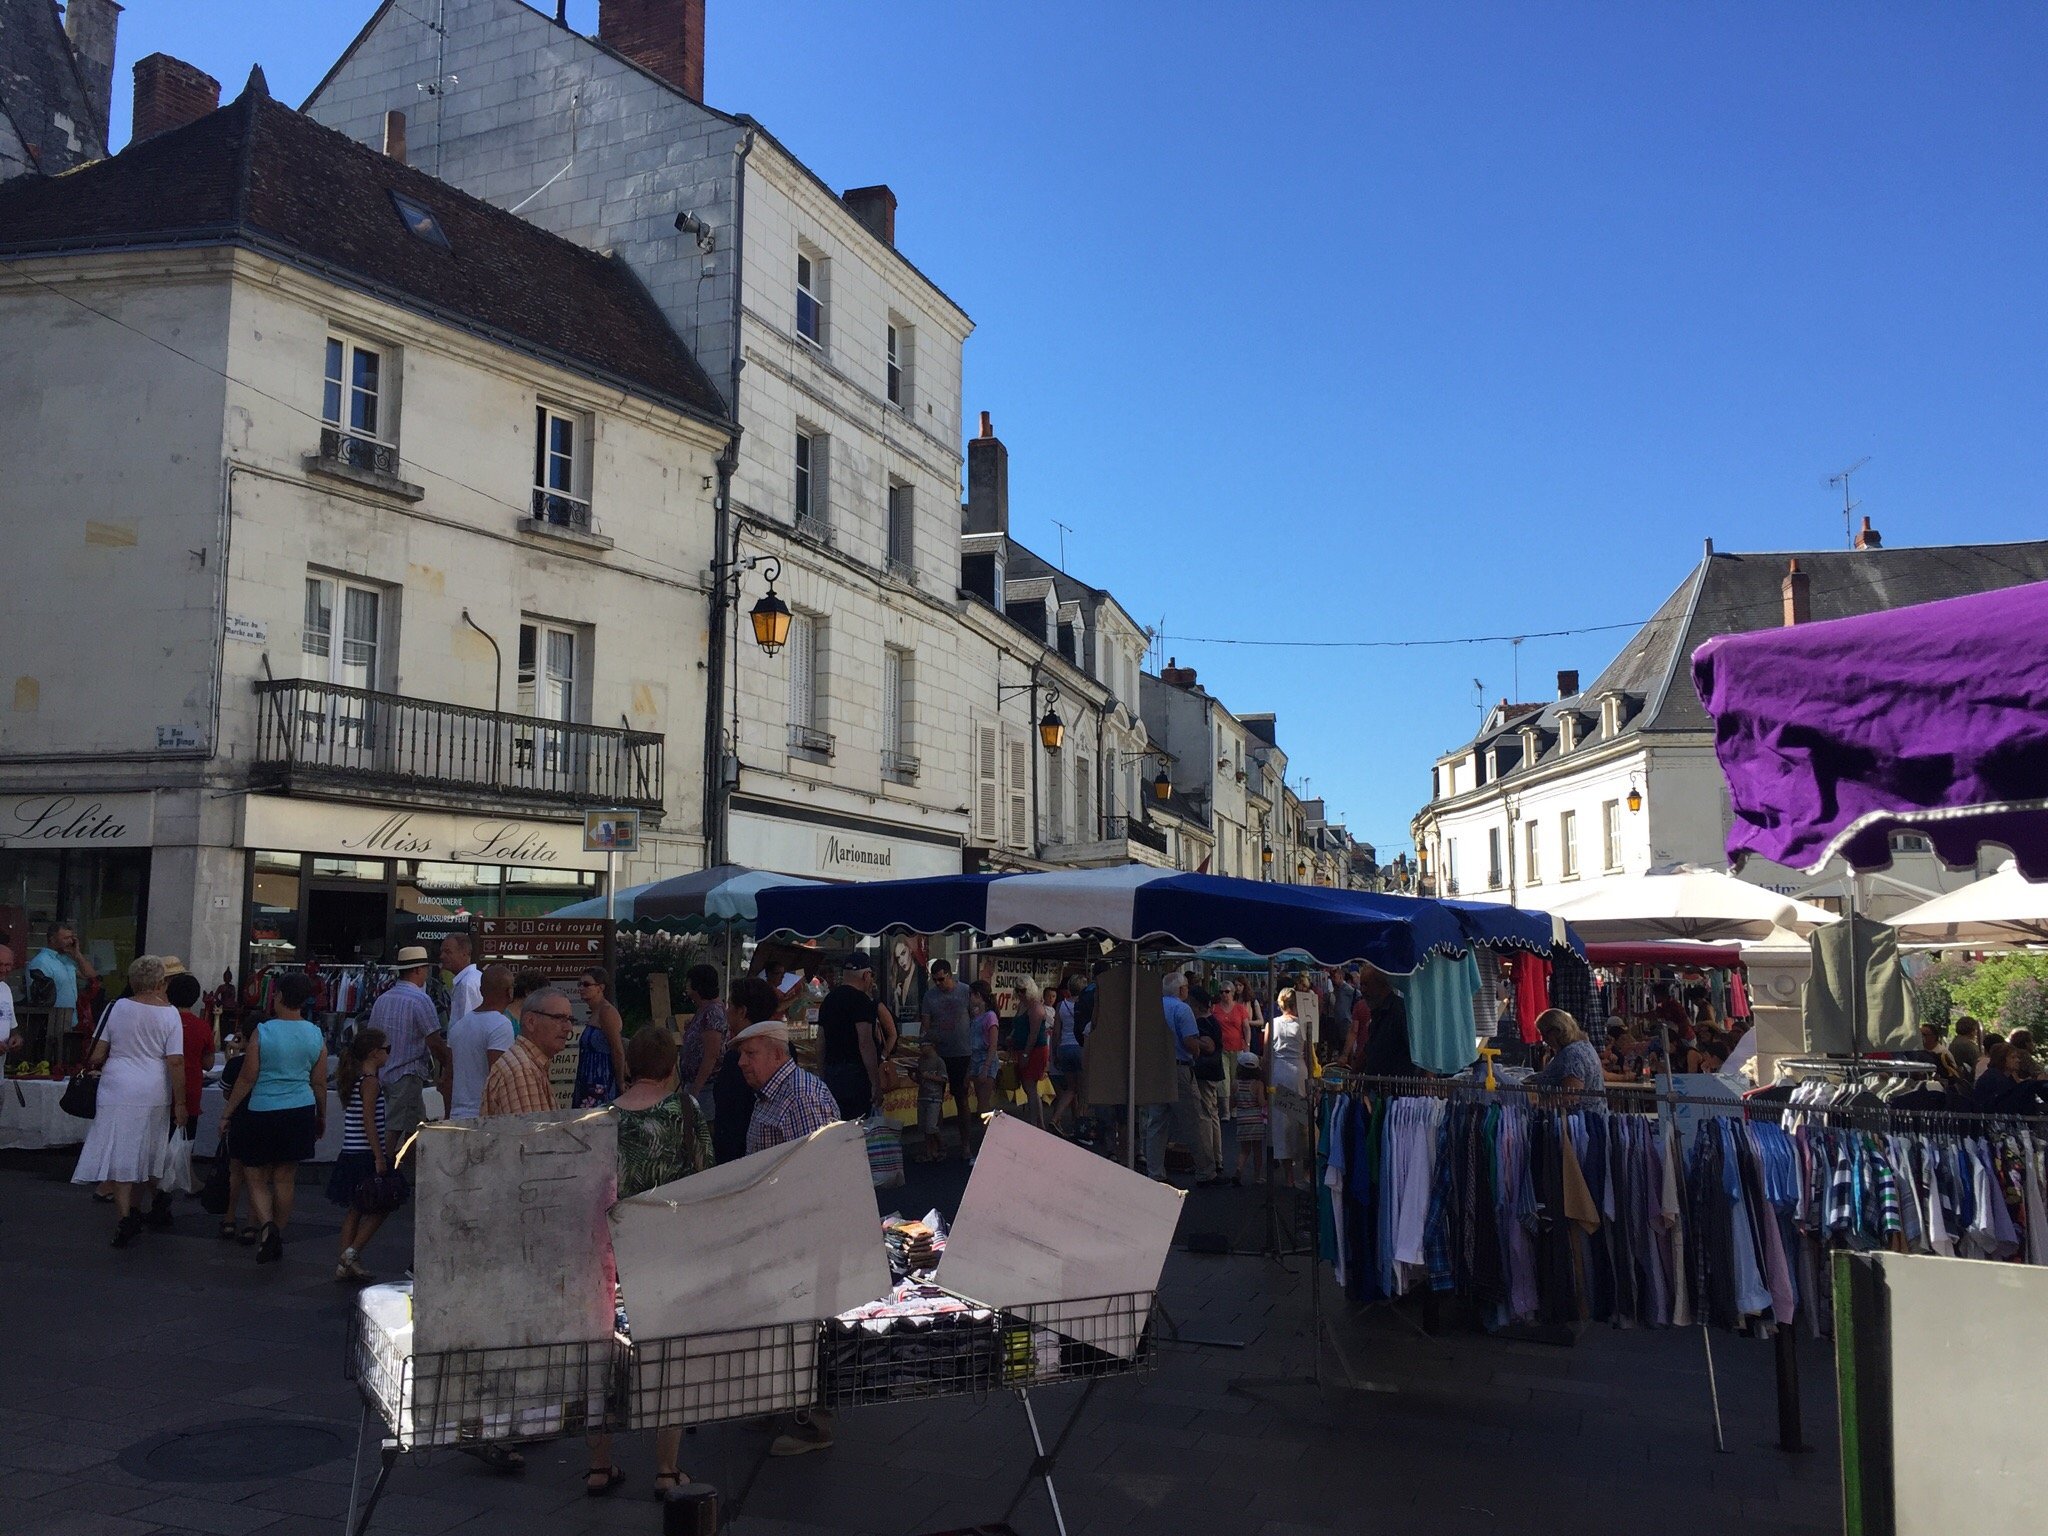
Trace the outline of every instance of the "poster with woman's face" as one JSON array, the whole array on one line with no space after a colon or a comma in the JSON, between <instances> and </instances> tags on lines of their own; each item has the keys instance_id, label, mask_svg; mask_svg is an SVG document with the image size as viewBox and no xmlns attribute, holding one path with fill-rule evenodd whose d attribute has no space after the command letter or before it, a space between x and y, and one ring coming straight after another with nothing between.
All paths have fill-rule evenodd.
<instances>
[{"instance_id":1,"label":"poster with woman's face","mask_svg":"<svg viewBox=\"0 0 2048 1536\"><path fill-rule=\"evenodd\" d=\"M899 1019L916 1017L929 982L929 953L926 939L920 935L900 935L891 940L889 948L888 995L890 1006Z\"/></svg>"}]
</instances>

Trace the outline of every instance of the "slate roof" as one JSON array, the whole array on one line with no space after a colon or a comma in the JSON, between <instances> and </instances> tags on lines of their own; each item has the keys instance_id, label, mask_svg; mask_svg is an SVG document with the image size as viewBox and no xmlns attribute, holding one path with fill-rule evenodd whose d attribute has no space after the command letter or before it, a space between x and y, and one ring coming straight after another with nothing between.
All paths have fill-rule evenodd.
<instances>
[{"instance_id":1,"label":"slate roof","mask_svg":"<svg viewBox=\"0 0 2048 1536\"><path fill-rule=\"evenodd\" d=\"M1599 735L1603 698L1617 693L1623 700L1623 720L1616 736L1711 731L1711 724L1690 681L1690 658L1700 645L1717 635L1779 627L1783 621L1782 582L1792 558L1809 577L1809 615L1815 621L1846 617L2048 579L2048 540L2004 544L1771 553L1720 553L1707 555L1591 684L1576 695L1521 714L1511 705L1506 723L1484 732L1448 756L1495 747L1501 776L1561 759L1561 717L1570 712L1580 716L1578 752L1607 741ZM1533 726L1538 732L1534 764L1524 762L1522 730Z\"/></svg>"},{"instance_id":2,"label":"slate roof","mask_svg":"<svg viewBox=\"0 0 2048 1536\"><path fill-rule=\"evenodd\" d=\"M0 251L10 255L233 244L262 252L721 424L727 413L718 391L630 269L615 257L588 250L353 141L274 101L255 82L238 100L214 113L55 178L21 180L0 189ZM445 249L410 232L392 200L395 192L430 210L448 238Z\"/></svg>"},{"instance_id":3,"label":"slate roof","mask_svg":"<svg viewBox=\"0 0 2048 1536\"><path fill-rule=\"evenodd\" d=\"M0 108L35 169L46 175L59 173L80 161L104 154L104 125L91 102L53 0L0 0ZM81 142L76 151L61 137L55 119L68 118Z\"/></svg>"}]
</instances>

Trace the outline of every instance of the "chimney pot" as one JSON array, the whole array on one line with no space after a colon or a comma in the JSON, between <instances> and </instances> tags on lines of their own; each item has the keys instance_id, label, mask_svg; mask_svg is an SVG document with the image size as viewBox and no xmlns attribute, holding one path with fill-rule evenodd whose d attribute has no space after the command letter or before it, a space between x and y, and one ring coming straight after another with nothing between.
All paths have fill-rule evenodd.
<instances>
[{"instance_id":1,"label":"chimney pot","mask_svg":"<svg viewBox=\"0 0 2048 1536\"><path fill-rule=\"evenodd\" d=\"M1704 540L1704 553L1706 557L1712 557L1715 552L1714 542L1711 536L1707 536Z\"/></svg>"},{"instance_id":2,"label":"chimney pot","mask_svg":"<svg viewBox=\"0 0 2048 1536\"><path fill-rule=\"evenodd\" d=\"M93 115L90 137L97 141L91 152L95 156L107 150L118 18L123 8L112 0L68 0L64 8L63 23Z\"/></svg>"},{"instance_id":3,"label":"chimney pot","mask_svg":"<svg viewBox=\"0 0 2048 1536\"><path fill-rule=\"evenodd\" d=\"M1854 546L1858 550L1882 548L1881 534L1872 527L1870 517L1866 515L1862 519L1862 526L1855 539Z\"/></svg>"},{"instance_id":4,"label":"chimney pot","mask_svg":"<svg viewBox=\"0 0 2048 1536\"><path fill-rule=\"evenodd\" d=\"M983 410L979 414L979 437L985 439L993 438L992 420L990 411Z\"/></svg>"},{"instance_id":5,"label":"chimney pot","mask_svg":"<svg viewBox=\"0 0 2048 1536\"><path fill-rule=\"evenodd\" d=\"M1006 446L994 435L989 411L980 412L980 434L969 441L967 471L968 493L964 531L977 534L1008 533L1008 463Z\"/></svg>"},{"instance_id":6,"label":"chimney pot","mask_svg":"<svg viewBox=\"0 0 2048 1536\"><path fill-rule=\"evenodd\" d=\"M671 84L693 100L702 102L705 46L705 0L600 0L598 41Z\"/></svg>"},{"instance_id":7,"label":"chimney pot","mask_svg":"<svg viewBox=\"0 0 2048 1536\"><path fill-rule=\"evenodd\" d=\"M131 143L136 143L195 121L219 109L221 83L189 63L158 51L137 62L133 68L134 96Z\"/></svg>"},{"instance_id":8,"label":"chimney pot","mask_svg":"<svg viewBox=\"0 0 2048 1536\"><path fill-rule=\"evenodd\" d=\"M1793 556L1788 563L1788 570L1781 583L1783 607L1783 625L1790 626L1810 621L1810 578L1800 570L1797 558Z\"/></svg>"},{"instance_id":9,"label":"chimney pot","mask_svg":"<svg viewBox=\"0 0 2048 1536\"><path fill-rule=\"evenodd\" d=\"M405 114L401 111L393 109L386 112L384 118L382 148L386 156L401 164L407 163L407 124Z\"/></svg>"},{"instance_id":10,"label":"chimney pot","mask_svg":"<svg viewBox=\"0 0 2048 1536\"><path fill-rule=\"evenodd\" d=\"M860 223L880 240L893 248L895 244L895 218L898 199L886 184L846 190L842 195L842 202Z\"/></svg>"},{"instance_id":11,"label":"chimney pot","mask_svg":"<svg viewBox=\"0 0 2048 1536\"><path fill-rule=\"evenodd\" d=\"M1580 673L1576 670L1559 670L1556 678L1558 699L1565 699L1575 696L1580 690Z\"/></svg>"}]
</instances>

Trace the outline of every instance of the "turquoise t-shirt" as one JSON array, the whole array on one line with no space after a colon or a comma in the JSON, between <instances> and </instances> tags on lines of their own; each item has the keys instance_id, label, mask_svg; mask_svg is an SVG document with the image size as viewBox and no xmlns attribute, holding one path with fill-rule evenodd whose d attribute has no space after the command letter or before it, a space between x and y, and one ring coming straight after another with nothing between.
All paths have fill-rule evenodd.
<instances>
[{"instance_id":1,"label":"turquoise t-shirt","mask_svg":"<svg viewBox=\"0 0 2048 1536\"><path fill-rule=\"evenodd\" d=\"M253 1111L268 1111L313 1106L314 1099L310 1083L310 1072L325 1050L325 1038L319 1027L306 1020L270 1019L259 1025L255 1035L261 1069L246 1105Z\"/></svg>"}]
</instances>

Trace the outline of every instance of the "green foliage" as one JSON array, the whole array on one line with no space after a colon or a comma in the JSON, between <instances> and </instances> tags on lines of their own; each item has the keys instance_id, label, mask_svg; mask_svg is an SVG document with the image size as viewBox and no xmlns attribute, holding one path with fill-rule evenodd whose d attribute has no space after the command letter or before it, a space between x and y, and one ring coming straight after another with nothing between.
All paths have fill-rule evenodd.
<instances>
[{"instance_id":1,"label":"green foliage","mask_svg":"<svg viewBox=\"0 0 2048 1536\"><path fill-rule=\"evenodd\" d=\"M1924 971L1913 984L1920 1017L1923 1023L1933 1024L1944 1038L1952 1033L1954 1018L1969 1010L1955 1005L1956 990L1967 981L1976 968L1975 962L1959 958L1944 958Z\"/></svg>"},{"instance_id":2,"label":"green foliage","mask_svg":"<svg viewBox=\"0 0 2048 1536\"><path fill-rule=\"evenodd\" d=\"M1954 1015L1968 1014L1978 1019L1985 1029L2007 1034L2014 1028L2027 1027L2035 1031L2037 1040L2044 1024L2048 1024L2048 953L2027 953L1995 955L1973 966L1965 978L1952 988L1951 998Z\"/></svg>"},{"instance_id":3,"label":"green foliage","mask_svg":"<svg viewBox=\"0 0 2048 1536\"><path fill-rule=\"evenodd\" d=\"M627 1034L651 1020L649 977L659 972L669 977L672 1009L683 1009L688 995L685 980L688 970L699 962L710 962L724 975L725 943L723 939L627 931L619 936L614 994Z\"/></svg>"}]
</instances>

